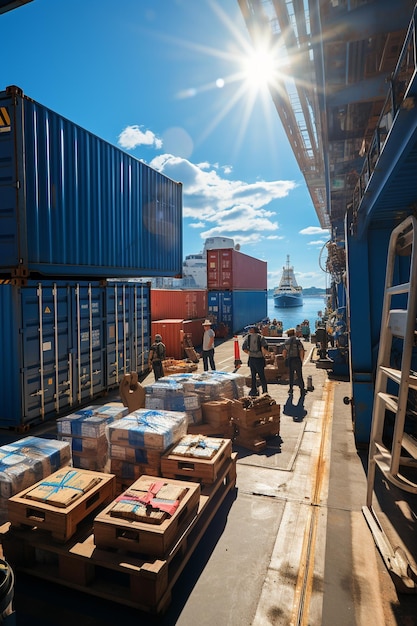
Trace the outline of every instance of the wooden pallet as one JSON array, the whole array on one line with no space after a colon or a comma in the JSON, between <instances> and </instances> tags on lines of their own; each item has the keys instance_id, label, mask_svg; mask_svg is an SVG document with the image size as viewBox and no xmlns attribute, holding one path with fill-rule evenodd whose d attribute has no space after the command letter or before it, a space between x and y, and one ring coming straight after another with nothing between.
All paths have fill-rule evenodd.
<instances>
[{"instance_id":1,"label":"wooden pallet","mask_svg":"<svg viewBox=\"0 0 417 626\"><path fill-rule=\"evenodd\" d=\"M161 614L169 607L173 587L227 495L235 487L237 454L233 453L231 458L224 466L215 484L202 488L197 515L192 521L170 553L164 560L156 559L143 560L127 552L101 550L96 547L91 527L81 530L66 546L48 541L43 533L13 528L8 523L0 527L4 557L16 571L20 571L41 579L60 584L88 594L150 613Z\"/></svg>"},{"instance_id":2,"label":"wooden pallet","mask_svg":"<svg viewBox=\"0 0 417 626\"><path fill-rule=\"evenodd\" d=\"M197 514L200 495L200 487L199 483L174 480L165 478L161 479L142 475L138 480L134 482L126 493L139 495L147 492L149 486L157 481L161 481L172 487L184 488L185 492L176 511L171 516L163 515L158 523L150 523L150 521L138 521L131 519L125 519L111 516L114 509L114 501L95 516L93 529L95 544L98 548L107 549L112 548L124 550L154 557L163 558L172 548L191 521Z\"/></svg>"},{"instance_id":3,"label":"wooden pallet","mask_svg":"<svg viewBox=\"0 0 417 626\"><path fill-rule=\"evenodd\" d=\"M241 427L248 428L257 426L263 424L279 421L280 415L280 406L273 399L268 396L262 396L258 398L251 399L245 398L233 401L231 407L232 421Z\"/></svg>"},{"instance_id":4,"label":"wooden pallet","mask_svg":"<svg viewBox=\"0 0 417 626\"><path fill-rule=\"evenodd\" d=\"M202 459L192 455L186 456L181 454L167 453L161 458L161 473L163 477L180 479L185 478L205 484L214 483L225 460L231 457L232 449L232 444L231 439L224 439L219 448L211 459ZM174 448L177 449L184 437ZM208 436L207 441L209 445L210 438Z\"/></svg>"},{"instance_id":5,"label":"wooden pallet","mask_svg":"<svg viewBox=\"0 0 417 626\"><path fill-rule=\"evenodd\" d=\"M8 518L12 526L37 528L48 533L55 541L66 542L76 533L78 526L84 519L95 511L113 500L116 493L116 480L114 475L73 468L65 468L54 473L47 478L11 497L8 501ZM91 479L96 482L91 488L75 500L66 506L57 506L48 501L39 501L30 498L37 488L42 487L47 484L51 490L57 492L66 490L62 477L65 473L74 474L84 479ZM56 486L60 482L59 488Z\"/></svg>"},{"instance_id":6,"label":"wooden pallet","mask_svg":"<svg viewBox=\"0 0 417 626\"><path fill-rule=\"evenodd\" d=\"M255 452L259 452L265 449L267 446L268 439L276 437L280 432L280 418L271 418L268 422L254 425L251 427L245 427L239 424L236 424L236 432L234 440L234 443Z\"/></svg>"}]
</instances>

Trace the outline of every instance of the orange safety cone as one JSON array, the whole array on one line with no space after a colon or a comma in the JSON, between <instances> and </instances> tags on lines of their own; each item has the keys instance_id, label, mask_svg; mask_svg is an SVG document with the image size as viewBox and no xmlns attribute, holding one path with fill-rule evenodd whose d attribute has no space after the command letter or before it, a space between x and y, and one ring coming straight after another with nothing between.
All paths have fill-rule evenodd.
<instances>
[{"instance_id":1,"label":"orange safety cone","mask_svg":"<svg viewBox=\"0 0 417 626\"><path fill-rule=\"evenodd\" d=\"M234 364L235 368L232 373L234 373L239 369L242 364L242 362L240 358L240 350L239 345L238 338L235 334L234 339L234 358L235 356Z\"/></svg>"}]
</instances>

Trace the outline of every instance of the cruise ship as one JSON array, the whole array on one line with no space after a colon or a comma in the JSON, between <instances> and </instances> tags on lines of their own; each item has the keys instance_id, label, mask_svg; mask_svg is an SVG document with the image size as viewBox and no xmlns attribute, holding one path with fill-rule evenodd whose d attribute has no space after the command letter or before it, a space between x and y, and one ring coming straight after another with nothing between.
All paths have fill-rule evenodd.
<instances>
[{"instance_id":1,"label":"cruise ship","mask_svg":"<svg viewBox=\"0 0 417 626\"><path fill-rule=\"evenodd\" d=\"M288 254L286 266L283 267L283 270L279 285L274 291L274 306L282 308L302 306L303 304L303 300L302 287L298 285L294 273L294 269L290 264L290 258Z\"/></svg>"}]
</instances>

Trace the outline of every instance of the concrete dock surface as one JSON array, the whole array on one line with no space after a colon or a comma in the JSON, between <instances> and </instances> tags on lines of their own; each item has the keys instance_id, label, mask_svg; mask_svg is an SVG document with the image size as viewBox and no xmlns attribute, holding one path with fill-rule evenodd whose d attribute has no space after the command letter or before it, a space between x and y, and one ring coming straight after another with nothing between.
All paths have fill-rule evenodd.
<instances>
[{"instance_id":1,"label":"concrete dock surface","mask_svg":"<svg viewBox=\"0 0 417 626\"><path fill-rule=\"evenodd\" d=\"M417 598L415 594L399 594L377 548L362 511L365 504L367 451L356 448L353 434L351 405L346 402L350 394L350 384L317 367L315 345L305 342L304 380L311 376L312 388L303 398L297 387L292 398L288 393L288 382L268 384L268 394L281 406L280 442L274 440L264 451L256 452L237 446L237 484L227 496L173 588L172 602L163 616L154 616L111 602L24 574L16 574L14 606L18 625L45 626L104 626L117 623L131 624L249 626L321 626L410 625L417 623ZM395 528L386 530L416 563L417 554L416 527L417 497L402 493L377 475L375 506L384 520L391 507L395 513ZM234 340L230 339L216 344L215 357L217 370L234 370ZM30 434L53 436L55 425L45 423ZM243 363L238 373L248 376L247 356L241 353ZM153 383L153 374L148 374L142 385Z\"/></svg>"}]
</instances>

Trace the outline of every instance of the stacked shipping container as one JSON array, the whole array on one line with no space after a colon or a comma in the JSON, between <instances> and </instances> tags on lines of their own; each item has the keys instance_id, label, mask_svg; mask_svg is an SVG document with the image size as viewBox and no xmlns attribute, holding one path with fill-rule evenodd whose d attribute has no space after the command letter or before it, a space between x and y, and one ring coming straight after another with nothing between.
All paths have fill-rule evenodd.
<instances>
[{"instance_id":1,"label":"stacked shipping container","mask_svg":"<svg viewBox=\"0 0 417 626\"><path fill-rule=\"evenodd\" d=\"M0 317L2 340L0 372L5 398L0 411L0 426L19 427L65 413L119 383L121 375L130 371L146 371L150 337L150 288L148 284L108 281L143 276L177 276L182 268L182 186L150 168L141 162L25 96L18 87L8 87L0 96Z\"/></svg>"},{"instance_id":2,"label":"stacked shipping container","mask_svg":"<svg viewBox=\"0 0 417 626\"><path fill-rule=\"evenodd\" d=\"M244 254L234 249L217 249L207 251L208 315L213 322L217 335L235 334L242 330L246 325L257 322L266 317L267 313L267 263Z\"/></svg>"},{"instance_id":3,"label":"stacked shipping container","mask_svg":"<svg viewBox=\"0 0 417 626\"><path fill-rule=\"evenodd\" d=\"M161 334L167 350L167 357L181 360L184 356L184 337L186 333L189 337L193 346L200 346L202 342L203 331L202 324L207 317L207 290L202 289L190 290L157 289L151 291L152 331L153 338L156 333Z\"/></svg>"}]
</instances>

